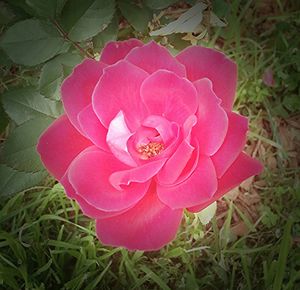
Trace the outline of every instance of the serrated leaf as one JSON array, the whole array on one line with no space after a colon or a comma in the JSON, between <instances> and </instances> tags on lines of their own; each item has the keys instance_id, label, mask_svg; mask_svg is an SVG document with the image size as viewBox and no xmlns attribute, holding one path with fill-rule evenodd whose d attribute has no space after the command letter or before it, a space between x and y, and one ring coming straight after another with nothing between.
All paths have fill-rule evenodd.
<instances>
[{"instance_id":1,"label":"serrated leaf","mask_svg":"<svg viewBox=\"0 0 300 290\"><path fill-rule=\"evenodd\" d=\"M142 7L137 6L133 1L129 0L123 0L118 2L118 5L120 9L122 14L127 20L134 29L140 32L144 32L147 30L148 24L151 20L152 18L152 14L151 10L147 7L146 6Z\"/></svg>"},{"instance_id":2,"label":"serrated leaf","mask_svg":"<svg viewBox=\"0 0 300 290\"><path fill-rule=\"evenodd\" d=\"M163 9L178 2L178 0L144 0L144 3L150 8L156 10Z\"/></svg>"},{"instance_id":3,"label":"serrated leaf","mask_svg":"<svg viewBox=\"0 0 300 290\"><path fill-rule=\"evenodd\" d=\"M31 187L36 185L40 183L47 175L46 171L41 171L33 173L25 172L18 171L4 164L0 164L0 197L8 197L14 194Z\"/></svg>"},{"instance_id":4,"label":"serrated leaf","mask_svg":"<svg viewBox=\"0 0 300 290\"><path fill-rule=\"evenodd\" d=\"M95 50L99 50L99 51L104 47L107 42L112 41L117 39L118 30L119 26L119 20L116 14L107 28L98 34L93 38L93 46Z\"/></svg>"},{"instance_id":5,"label":"serrated leaf","mask_svg":"<svg viewBox=\"0 0 300 290\"><path fill-rule=\"evenodd\" d=\"M9 66L13 63L12 62L10 59L2 49L0 47L0 64L3 66Z\"/></svg>"},{"instance_id":6,"label":"serrated leaf","mask_svg":"<svg viewBox=\"0 0 300 290\"><path fill-rule=\"evenodd\" d=\"M60 100L60 87L63 79L70 73L74 66L81 62L82 59L80 55L76 54L67 53L58 56L53 59L49 61L43 66L39 82L39 88L41 93L48 98L56 100Z\"/></svg>"},{"instance_id":7,"label":"serrated leaf","mask_svg":"<svg viewBox=\"0 0 300 290\"><path fill-rule=\"evenodd\" d=\"M19 125L31 119L39 117L49 117L56 118L61 115L63 111L61 103L53 100L48 99L43 96L37 92L35 88L30 87L28 88L20 88L8 91L4 93L2 97L2 101L4 109L11 119L15 121Z\"/></svg>"},{"instance_id":8,"label":"serrated leaf","mask_svg":"<svg viewBox=\"0 0 300 290\"><path fill-rule=\"evenodd\" d=\"M184 33L195 32L197 28L200 24L202 22L203 16L203 12L207 7L207 5L201 2L191 8L181 15L178 19L159 29L150 33L150 36L157 36L161 35L162 36L171 34L176 33Z\"/></svg>"},{"instance_id":9,"label":"serrated leaf","mask_svg":"<svg viewBox=\"0 0 300 290\"><path fill-rule=\"evenodd\" d=\"M1 1L0 4L0 25L6 25L12 22L16 16L12 10L7 6L7 4Z\"/></svg>"},{"instance_id":10,"label":"serrated leaf","mask_svg":"<svg viewBox=\"0 0 300 290\"><path fill-rule=\"evenodd\" d=\"M7 127L8 123L9 122L8 117L3 108L2 109L2 104L0 104L0 133L2 133L5 129Z\"/></svg>"},{"instance_id":11,"label":"serrated leaf","mask_svg":"<svg viewBox=\"0 0 300 290\"><path fill-rule=\"evenodd\" d=\"M215 202L214 202L207 207L198 213L196 213L196 215L199 219L202 224L205 225L209 223L214 216L216 212L217 207L217 203Z\"/></svg>"},{"instance_id":12,"label":"serrated leaf","mask_svg":"<svg viewBox=\"0 0 300 290\"><path fill-rule=\"evenodd\" d=\"M14 11L18 10L22 10L22 12L30 15L34 15L34 12L31 7L28 6L24 0L6 0L12 7ZM21 11L16 11L19 12Z\"/></svg>"},{"instance_id":13,"label":"serrated leaf","mask_svg":"<svg viewBox=\"0 0 300 290\"><path fill-rule=\"evenodd\" d=\"M115 0L73 0L67 2L62 12L62 26L68 33L69 38L75 41L83 41L94 36L98 33L105 29L112 19L115 11Z\"/></svg>"},{"instance_id":14,"label":"serrated leaf","mask_svg":"<svg viewBox=\"0 0 300 290\"><path fill-rule=\"evenodd\" d=\"M37 141L42 132L54 121L54 119L48 118L36 118L28 121L19 126L10 134L8 138L4 143L3 148L1 152L1 162L16 170L28 172L36 172L44 169L38 154L36 150Z\"/></svg>"},{"instance_id":15,"label":"serrated leaf","mask_svg":"<svg viewBox=\"0 0 300 290\"><path fill-rule=\"evenodd\" d=\"M63 66L55 61L51 60L50 61L46 63L43 67L41 71L41 74L39 82L39 88L41 93L46 97L51 99L58 100L60 99L60 86L62 82L63 78Z\"/></svg>"},{"instance_id":16,"label":"serrated leaf","mask_svg":"<svg viewBox=\"0 0 300 290\"><path fill-rule=\"evenodd\" d=\"M35 12L37 16L54 18L58 15L59 15L61 11L67 0L25 0L26 4Z\"/></svg>"},{"instance_id":17,"label":"serrated leaf","mask_svg":"<svg viewBox=\"0 0 300 290\"><path fill-rule=\"evenodd\" d=\"M33 66L44 62L58 54L64 48L65 42L63 38L59 34L55 27L50 23L32 19L22 21L18 22L9 28L4 34L0 42L0 46L5 52L15 63L24 65Z\"/></svg>"},{"instance_id":18,"label":"serrated leaf","mask_svg":"<svg viewBox=\"0 0 300 290\"><path fill-rule=\"evenodd\" d=\"M227 15L230 9L230 4L228 3L224 0L212 0L212 5L214 13L219 17L221 17L221 18Z\"/></svg>"}]
</instances>

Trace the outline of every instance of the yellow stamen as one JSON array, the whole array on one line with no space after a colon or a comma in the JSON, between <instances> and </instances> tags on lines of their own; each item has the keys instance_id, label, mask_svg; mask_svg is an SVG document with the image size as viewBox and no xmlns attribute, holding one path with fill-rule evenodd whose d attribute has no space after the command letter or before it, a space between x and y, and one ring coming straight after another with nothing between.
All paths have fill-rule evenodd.
<instances>
[{"instance_id":1,"label":"yellow stamen","mask_svg":"<svg viewBox=\"0 0 300 290\"><path fill-rule=\"evenodd\" d=\"M162 143L156 142L150 142L146 145L140 145L137 150L142 156L143 159L148 159L158 155L159 154L164 150L164 146Z\"/></svg>"}]
</instances>

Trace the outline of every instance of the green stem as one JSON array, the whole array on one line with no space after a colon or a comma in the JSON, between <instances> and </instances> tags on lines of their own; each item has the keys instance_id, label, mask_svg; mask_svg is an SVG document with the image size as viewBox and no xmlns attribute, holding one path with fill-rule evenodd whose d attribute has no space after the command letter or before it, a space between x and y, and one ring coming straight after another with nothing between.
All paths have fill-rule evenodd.
<instances>
[{"instance_id":1,"label":"green stem","mask_svg":"<svg viewBox=\"0 0 300 290\"><path fill-rule=\"evenodd\" d=\"M52 20L52 22L56 27L64 39L65 39L70 42L85 56L89 58L94 58L94 56L90 53L82 48L78 43L70 39L68 35L64 30L59 24L56 20Z\"/></svg>"}]
</instances>

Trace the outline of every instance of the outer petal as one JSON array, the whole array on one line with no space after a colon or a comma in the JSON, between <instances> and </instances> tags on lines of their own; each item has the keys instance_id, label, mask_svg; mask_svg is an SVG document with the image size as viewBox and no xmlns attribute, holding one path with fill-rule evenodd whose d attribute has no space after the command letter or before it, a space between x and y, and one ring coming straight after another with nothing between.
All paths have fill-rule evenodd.
<instances>
[{"instance_id":1,"label":"outer petal","mask_svg":"<svg viewBox=\"0 0 300 290\"><path fill-rule=\"evenodd\" d=\"M218 182L218 189L216 193L212 197L209 201L205 202L193 207L187 209L192 212L196 212L200 211L206 207L210 204L223 196L227 192L237 186L243 181L251 176L260 174L263 168L260 162L250 157L242 152Z\"/></svg>"},{"instance_id":2,"label":"outer petal","mask_svg":"<svg viewBox=\"0 0 300 290\"><path fill-rule=\"evenodd\" d=\"M68 197L76 200L80 207L84 215L94 219L101 219L110 217L115 216L125 211L123 211L105 212L98 209L93 206L85 201L81 196L77 195L74 189L70 183L68 179L68 175L67 173L61 178L60 183L64 186L66 193Z\"/></svg>"},{"instance_id":3,"label":"outer petal","mask_svg":"<svg viewBox=\"0 0 300 290\"><path fill-rule=\"evenodd\" d=\"M93 107L98 117L107 129L112 119L116 116L118 112L122 110L126 118L129 127L132 131L139 126L145 115L145 109L140 97L140 87L143 81L148 75L145 71L123 60L105 69L102 77L95 89L93 96Z\"/></svg>"},{"instance_id":4,"label":"outer petal","mask_svg":"<svg viewBox=\"0 0 300 290\"><path fill-rule=\"evenodd\" d=\"M142 47L138 47L134 49L126 56L126 60L139 67L151 74L160 69L165 69L171 71L175 73L179 76L184 77L186 76L186 72L185 67L172 56L166 48L159 45L154 41L152 41Z\"/></svg>"},{"instance_id":5,"label":"outer petal","mask_svg":"<svg viewBox=\"0 0 300 290\"><path fill-rule=\"evenodd\" d=\"M100 62L96 61L92 59L85 59L82 63L75 67L73 72L63 83L61 89L62 96L62 100L66 114L67 114L72 124L80 131L82 131L77 118L79 112L80 112L91 103L91 98L93 91L103 72L103 70L106 65Z\"/></svg>"},{"instance_id":6,"label":"outer petal","mask_svg":"<svg viewBox=\"0 0 300 290\"><path fill-rule=\"evenodd\" d=\"M70 164L77 155L83 150L93 144L90 141L81 135L72 125L68 119L67 116L63 115L52 123L48 129L41 135L38 142L37 149L41 157L42 162L48 170L55 178L59 179L63 176Z\"/></svg>"},{"instance_id":7,"label":"outer petal","mask_svg":"<svg viewBox=\"0 0 300 290\"><path fill-rule=\"evenodd\" d=\"M75 195L76 197L77 195L75 190L69 181L68 174L68 168L65 173L61 178L59 181L64 187L66 192L66 194L69 198L74 199L75 199ZM99 148L93 145L88 147L84 150L78 154L77 158L84 154L88 152L92 152L96 151L96 153L99 149Z\"/></svg>"},{"instance_id":8,"label":"outer petal","mask_svg":"<svg viewBox=\"0 0 300 290\"><path fill-rule=\"evenodd\" d=\"M97 146L106 151L109 151L106 141L107 130L102 124L94 112L94 111L91 104L90 105L83 109L78 115L78 121L82 130L87 137Z\"/></svg>"},{"instance_id":9,"label":"outer petal","mask_svg":"<svg viewBox=\"0 0 300 290\"><path fill-rule=\"evenodd\" d=\"M87 202L98 209L105 211L119 211L130 207L137 203L145 194L149 186L149 182L143 183L132 183L128 186L123 188L123 190L118 190L112 186L109 180L110 175L116 171L129 169L129 167L119 161L110 153L99 150L99 151L88 152L80 155L72 163L69 169L68 177L77 194L81 196Z\"/></svg>"},{"instance_id":10,"label":"outer petal","mask_svg":"<svg viewBox=\"0 0 300 290\"><path fill-rule=\"evenodd\" d=\"M229 124L227 134L225 138L224 142L217 152L212 156L212 160L214 164L217 174L218 178L222 177L222 176L242 151L245 145L246 141L246 133L248 129L248 123L247 118L232 112L228 113L228 118Z\"/></svg>"},{"instance_id":11,"label":"outer petal","mask_svg":"<svg viewBox=\"0 0 300 290\"><path fill-rule=\"evenodd\" d=\"M178 61L185 65L187 72L187 76L191 81L195 81L202 78L208 78L212 81L213 85L213 89L217 96L222 99L222 105L226 110L231 110L233 105L237 82L237 69L236 64L229 59L222 53L212 49L199 46L193 46L187 48L180 53L176 57Z\"/></svg>"},{"instance_id":12,"label":"outer petal","mask_svg":"<svg viewBox=\"0 0 300 290\"><path fill-rule=\"evenodd\" d=\"M159 70L147 78L143 83L141 87L141 97L151 114L163 116L169 120L174 121L182 125L188 117L196 112L198 104L197 93L193 85L188 80L179 77L174 73L163 70Z\"/></svg>"},{"instance_id":13,"label":"outer petal","mask_svg":"<svg viewBox=\"0 0 300 290\"><path fill-rule=\"evenodd\" d=\"M177 185L173 186L165 186L158 184L157 191L159 199L164 203L174 209L190 207L206 201L210 199L217 189L217 180L214 167L212 162L210 158L203 155L199 157L198 166L188 179Z\"/></svg>"},{"instance_id":14,"label":"outer petal","mask_svg":"<svg viewBox=\"0 0 300 290\"><path fill-rule=\"evenodd\" d=\"M219 149L223 142L228 128L228 118L226 113L220 105L220 100L216 96L212 90L212 85L210 80L206 79L201 79L194 83L196 88L198 92L199 102L199 106L197 114L198 120L196 125L193 130L193 136L197 136L199 144L200 153L210 156L212 155Z\"/></svg>"},{"instance_id":15,"label":"outer petal","mask_svg":"<svg viewBox=\"0 0 300 290\"><path fill-rule=\"evenodd\" d=\"M114 217L96 221L96 227L97 235L101 242L107 245L124 247L130 250L140 250L147 251L158 250L175 238L176 233L181 221L183 209L173 210L161 203L152 186L152 188L142 200L134 207L121 215Z\"/></svg>"},{"instance_id":16,"label":"outer petal","mask_svg":"<svg viewBox=\"0 0 300 290\"><path fill-rule=\"evenodd\" d=\"M115 63L122 59L126 58L125 57L133 48L142 46L143 44L142 42L136 39L128 39L130 40L108 42L103 49L101 54L100 61L110 65Z\"/></svg>"}]
</instances>

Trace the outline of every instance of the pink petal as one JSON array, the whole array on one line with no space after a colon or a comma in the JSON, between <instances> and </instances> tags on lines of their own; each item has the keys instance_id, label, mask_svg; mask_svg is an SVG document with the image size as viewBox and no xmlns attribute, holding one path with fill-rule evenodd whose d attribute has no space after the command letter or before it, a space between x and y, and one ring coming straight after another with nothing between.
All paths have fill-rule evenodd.
<instances>
[{"instance_id":1,"label":"pink petal","mask_svg":"<svg viewBox=\"0 0 300 290\"><path fill-rule=\"evenodd\" d=\"M68 175L67 173L61 178L60 183L64 186L66 193L68 197L76 200L80 207L84 215L94 219L101 219L110 217L118 215L124 212L124 211L107 212L99 210L85 201L81 196L77 195L74 189L70 183L68 179Z\"/></svg>"},{"instance_id":2,"label":"pink petal","mask_svg":"<svg viewBox=\"0 0 300 290\"><path fill-rule=\"evenodd\" d=\"M159 201L153 187L138 204L126 212L118 216L96 221L96 230L98 238L103 244L113 246L119 246L124 247L130 250L138 250L147 251L158 250L175 238L177 230L180 224L182 217L182 210L173 210Z\"/></svg>"},{"instance_id":3,"label":"pink petal","mask_svg":"<svg viewBox=\"0 0 300 290\"><path fill-rule=\"evenodd\" d=\"M229 59L222 53L212 49L199 46L193 46L187 48L180 53L176 57L178 61L185 65L187 72L188 79L195 81L199 79L206 78L210 79L213 84L213 89L217 96L222 99L222 105L226 110L231 110L233 105L237 82L237 68L235 63Z\"/></svg>"},{"instance_id":4,"label":"pink petal","mask_svg":"<svg viewBox=\"0 0 300 290\"><path fill-rule=\"evenodd\" d=\"M197 117L195 115L191 115L184 123L182 127L183 131L183 137L189 141L190 141L191 137L191 133L193 128L197 123Z\"/></svg>"},{"instance_id":5,"label":"pink petal","mask_svg":"<svg viewBox=\"0 0 300 290\"><path fill-rule=\"evenodd\" d=\"M150 115L144 120L142 124L143 126L152 128L156 129L160 136L164 144L168 144L174 137L174 131L172 127L172 123L167 120L166 118L159 116L154 115Z\"/></svg>"},{"instance_id":6,"label":"pink petal","mask_svg":"<svg viewBox=\"0 0 300 290\"><path fill-rule=\"evenodd\" d=\"M127 147L127 142L130 137L132 134L128 128L125 121L123 112L121 110L116 116L110 123L107 136L106 141L111 151L115 156L117 158L122 162L130 166L134 166L138 165L136 163L128 152Z\"/></svg>"},{"instance_id":7,"label":"pink petal","mask_svg":"<svg viewBox=\"0 0 300 290\"><path fill-rule=\"evenodd\" d=\"M106 141L107 129L103 126L98 118L94 112L94 111L91 104L90 105L83 109L78 115L78 121L82 130L84 134L88 138L97 146L106 151L109 151Z\"/></svg>"},{"instance_id":8,"label":"pink petal","mask_svg":"<svg viewBox=\"0 0 300 290\"><path fill-rule=\"evenodd\" d=\"M67 116L63 115L52 123L48 128L40 137L38 142L37 149L41 157L42 162L47 169L55 178L59 179L63 176L70 164L77 155L83 150L93 144L90 141L81 135L72 125L68 119Z\"/></svg>"},{"instance_id":9,"label":"pink petal","mask_svg":"<svg viewBox=\"0 0 300 290\"><path fill-rule=\"evenodd\" d=\"M168 159L160 159L155 161L146 163L146 164L130 169L121 171L117 171L111 174L110 179L109 177L110 182L116 189L121 190L121 185L128 185L133 182L144 183L151 179L151 178L157 174L162 167L166 161Z\"/></svg>"},{"instance_id":10,"label":"pink petal","mask_svg":"<svg viewBox=\"0 0 300 290\"><path fill-rule=\"evenodd\" d=\"M191 176L193 172L194 172L198 165L200 155L199 152L199 147L197 142L194 143L196 144L190 144L192 145L194 149L191 155L189 160L187 161L186 165L183 169L180 175L174 183L173 185L182 183L184 181Z\"/></svg>"},{"instance_id":11,"label":"pink petal","mask_svg":"<svg viewBox=\"0 0 300 290\"><path fill-rule=\"evenodd\" d=\"M144 106L141 101L140 94L140 86L148 74L141 69L123 60L105 69L102 77L95 89L93 96L93 107L98 117L104 126L108 128L111 121L117 114L118 112L122 110L125 116L128 127L133 131L140 126L141 120L143 120L146 112Z\"/></svg>"},{"instance_id":12,"label":"pink petal","mask_svg":"<svg viewBox=\"0 0 300 290\"><path fill-rule=\"evenodd\" d=\"M175 182L180 175L190 159L195 148L190 145L185 139L178 147L176 151L174 153L168 160L162 169L157 175L158 181L161 184L171 184L175 183Z\"/></svg>"},{"instance_id":13,"label":"pink petal","mask_svg":"<svg viewBox=\"0 0 300 290\"><path fill-rule=\"evenodd\" d=\"M84 200L98 209L105 211L118 211L129 208L138 202L145 194L149 186L149 182L143 183L132 183L126 187L124 186L122 190L118 190L111 185L109 178L111 174L117 171L130 169L129 167L122 163L111 154L104 151L98 150L99 151L88 152L81 155L73 161L69 169L68 177L77 194L81 196Z\"/></svg>"},{"instance_id":14,"label":"pink petal","mask_svg":"<svg viewBox=\"0 0 300 290\"><path fill-rule=\"evenodd\" d=\"M108 42L103 49L101 54L100 61L110 65L115 63L122 59L126 58L125 57L133 48L143 46L142 42L136 39L128 39L130 40L120 41L116 41Z\"/></svg>"},{"instance_id":15,"label":"pink petal","mask_svg":"<svg viewBox=\"0 0 300 290\"><path fill-rule=\"evenodd\" d=\"M193 207L187 209L192 212L199 212L213 202L217 200L223 196L227 192L240 184L241 182L254 175L258 175L262 172L263 168L260 162L250 157L242 152L218 182L218 189L216 193L212 197L209 201L205 202Z\"/></svg>"},{"instance_id":16,"label":"pink petal","mask_svg":"<svg viewBox=\"0 0 300 290\"><path fill-rule=\"evenodd\" d=\"M159 45L154 41L152 41L142 47L138 47L134 49L126 56L126 60L137 66L141 68L150 74L155 72L160 69L163 69L174 72L176 74L181 77L185 77L186 75L185 67L174 58L165 47Z\"/></svg>"},{"instance_id":17,"label":"pink petal","mask_svg":"<svg viewBox=\"0 0 300 290\"><path fill-rule=\"evenodd\" d=\"M179 124L183 124L188 117L196 112L198 104L197 93L192 83L185 79L178 77L175 73L162 70L158 70L146 79L141 86L141 94L142 98L151 115L159 115L164 117L171 121L177 122Z\"/></svg>"},{"instance_id":18,"label":"pink petal","mask_svg":"<svg viewBox=\"0 0 300 290\"><path fill-rule=\"evenodd\" d=\"M173 133L174 138L173 136L172 142L169 142L169 144L167 146L157 157L162 158L169 158L175 151L178 146L179 146L182 139L182 138L179 125L176 123L171 123L171 126Z\"/></svg>"},{"instance_id":19,"label":"pink petal","mask_svg":"<svg viewBox=\"0 0 300 290\"><path fill-rule=\"evenodd\" d=\"M197 123L192 132L193 136L197 136L199 144L200 153L210 156L214 154L218 150L222 144L226 135L228 127L228 118L226 113L220 105L219 99L216 96L212 90L212 85L209 79L201 79L194 83L196 88L198 92L199 102L199 108L197 114L198 119Z\"/></svg>"},{"instance_id":20,"label":"pink petal","mask_svg":"<svg viewBox=\"0 0 300 290\"><path fill-rule=\"evenodd\" d=\"M228 113L228 120L229 124L227 133L224 141L222 145L216 153L212 156L212 160L214 164L217 173L217 177L220 178L226 171L242 151L245 145L246 141L246 135L248 128L248 122L247 118L232 112Z\"/></svg>"},{"instance_id":21,"label":"pink petal","mask_svg":"<svg viewBox=\"0 0 300 290\"><path fill-rule=\"evenodd\" d=\"M100 62L96 61L92 59L86 59L80 64L76 66L73 72L63 83L61 88L62 100L66 114L67 114L72 124L81 132L81 129L77 117L79 113L91 103L91 98L93 91L103 72L103 70L106 65Z\"/></svg>"},{"instance_id":22,"label":"pink petal","mask_svg":"<svg viewBox=\"0 0 300 290\"><path fill-rule=\"evenodd\" d=\"M198 166L188 179L177 185L171 186L164 186L158 183L157 191L159 199L164 203L174 209L190 207L206 201L210 199L215 192L217 188L217 180L214 167L212 162L210 158L203 155L199 157Z\"/></svg>"}]
</instances>

